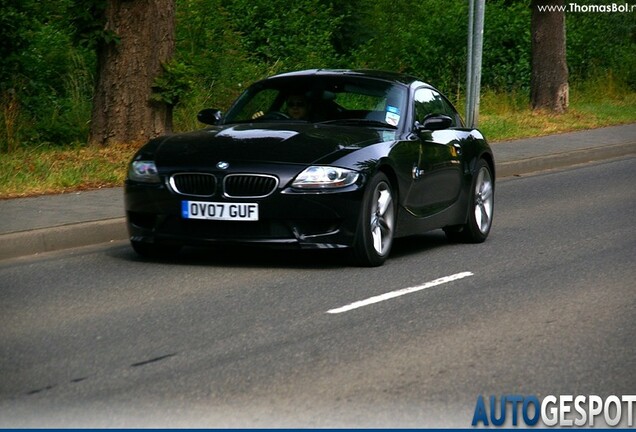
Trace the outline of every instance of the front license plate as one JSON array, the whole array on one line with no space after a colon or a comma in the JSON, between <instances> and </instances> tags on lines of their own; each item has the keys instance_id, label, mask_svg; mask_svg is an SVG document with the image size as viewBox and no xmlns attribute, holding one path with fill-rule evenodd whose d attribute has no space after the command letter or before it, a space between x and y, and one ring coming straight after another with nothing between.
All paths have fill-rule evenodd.
<instances>
[{"instance_id":1,"label":"front license plate","mask_svg":"<svg viewBox=\"0 0 636 432\"><path fill-rule=\"evenodd\" d=\"M187 219L221 220L226 221L258 221L259 217L258 207L258 203L229 203L209 202L187 201L182 201L182 218Z\"/></svg>"}]
</instances>

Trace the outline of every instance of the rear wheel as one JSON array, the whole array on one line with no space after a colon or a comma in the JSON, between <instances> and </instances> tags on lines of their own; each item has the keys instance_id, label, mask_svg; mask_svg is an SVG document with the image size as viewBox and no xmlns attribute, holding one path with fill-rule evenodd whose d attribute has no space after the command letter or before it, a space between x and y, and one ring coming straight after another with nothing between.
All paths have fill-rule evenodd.
<instances>
[{"instance_id":1,"label":"rear wheel","mask_svg":"<svg viewBox=\"0 0 636 432\"><path fill-rule=\"evenodd\" d=\"M370 181L365 191L356 235L353 247L354 258L358 264L366 266L377 266L382 265L389 255L393 241L396 216L396 203L391 185L387 177L382 173L377 173Z\"/></svg>"},{"instance_id":2,"label":"rear wheel","mask_svg":"<svg viewBox=\"0 0 636 432\"><path fill-rule=\"evenodd\" d=\"M492 179L492 174L489 165L482 158L477 164L476 171L471 188L470 204L467 221L464 225L454 226L444 228L445 233L448 238L453 241L461 241L471 243L481 243L488 237L492 224L494 205L494 183Z\"/></svg>"}]
</instances>

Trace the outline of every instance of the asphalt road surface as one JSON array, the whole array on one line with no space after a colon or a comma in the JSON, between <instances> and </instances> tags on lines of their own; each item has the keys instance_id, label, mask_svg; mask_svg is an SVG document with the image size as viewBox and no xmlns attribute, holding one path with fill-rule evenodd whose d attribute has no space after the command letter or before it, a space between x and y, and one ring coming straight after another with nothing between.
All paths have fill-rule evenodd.
<instances>
[{"instance_id":1,"label":"asphalt road surface","mask_svg":"<svg viewBox=\"0 0 636 432\"><path fill-rule=\"evenodd\" d=\"M126 243L117 243L6 261L0 264L0 427L470 427L477 397L515 393L523 395L619 395L636 393L636 265L636 158L502 180L497 183L494 228L488 241L480 245L448 244L441 231L396 242L392 256L383 267L370 269L345 266L339 253L306 253L237 249L222 251L187 250L174 262L151 262L138 259Z\"/></svg>"}]
</instances>

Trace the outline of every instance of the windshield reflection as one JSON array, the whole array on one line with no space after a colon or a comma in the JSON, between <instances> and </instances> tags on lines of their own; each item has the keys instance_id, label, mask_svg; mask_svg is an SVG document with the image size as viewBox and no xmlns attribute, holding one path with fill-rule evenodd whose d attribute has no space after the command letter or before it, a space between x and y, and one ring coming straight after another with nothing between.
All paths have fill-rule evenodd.
<instances>
[{"instance_id":1,"label":"windshield reflection","mask_svg":"<svg viewBox=\"0 0 636 432\"><path fill-rule=\"evenodd\" d=\"M264 122L292 122L338 124L349 126L374 127L392 129L400 128L404 122L407 93L407 87L401 84L359 76L305 76L273 78L252 86L239 97L224 119L224 124Z\"/></svg>"}]
</instances>

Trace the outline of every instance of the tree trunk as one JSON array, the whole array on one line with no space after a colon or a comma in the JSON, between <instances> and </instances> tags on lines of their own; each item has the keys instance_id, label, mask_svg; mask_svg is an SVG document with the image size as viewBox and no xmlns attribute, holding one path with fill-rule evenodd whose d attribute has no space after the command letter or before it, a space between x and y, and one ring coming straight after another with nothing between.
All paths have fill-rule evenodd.
<instances>
[{"instance_id":1,"label":"tree trunk","mask_svg":"<svg viewBox=\"0 0 636 432\"><path fill-rule=\"evenodd\" d=\"M106 145L120 143L143 144L149 139L171 132L171 120L172 111L163 103L151 101L152 86L155 79L162 71L162 64L171 59L175 48L175 0L108 0L106 10L106 31L114 33L117 37L117 41L102 41L97 48L98 67L89 140L89 144Z\"/></svg>"},{"instance_id":2,"label":"tree trunk","mask_svg":"<svg viewBox=\"0 0 636 432\"><path fill-rule=\"evenodd\" d=\"M532 64L531 87L531 101L533 109L546 109L558 113L562 113L566 111L569 104L569 96L568 73L566 57L565 12L565 0L532 0L531 32L532 36Z\"/></svg>"}]
</instances>

